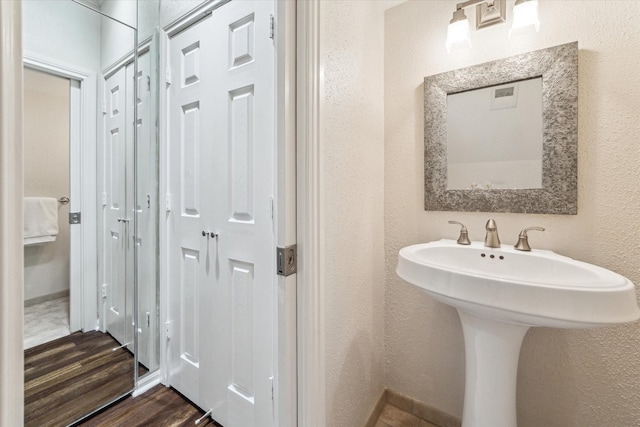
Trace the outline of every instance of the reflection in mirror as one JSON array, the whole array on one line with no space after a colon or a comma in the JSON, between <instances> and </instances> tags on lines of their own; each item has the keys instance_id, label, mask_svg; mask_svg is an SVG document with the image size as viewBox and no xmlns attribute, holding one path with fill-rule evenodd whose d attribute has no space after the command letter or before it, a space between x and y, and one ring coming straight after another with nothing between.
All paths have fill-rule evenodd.
<instances>
[{"instance_id":1,"label":"reflection in mirror","mask_svg":"<svg viewBox=\"0 0 640 427\"><path fill-rule=\"evenodd\" d=\"M135 29L71 1L28 0L23 2L24 61L25 71L25 248L25 426L57 426L70 424L131 391L134 386L135 359L133 254L134 242L132 223L134 213L133 184L134 111ZM115 75L122 76L116 85L107 84ZM112 216L118 227L111 227ZM135 10L135 2L126 2Z\"/></svg>"},{"instance_id":2,"label":"reflection in mirror","mask_svg":"<svg viewBox=\"0 0 640 427\"><path fill-rule=\"evenodd\" d=\"M540 213L553 214L577 214L577 147L578 43L574 42L426 77L424 81L425 141L425 210ZM535 101L519 117L513 115L530 95ZM541 131L541 145L534 141ZM477 93L480 99L467 99ZM502 169L507 173L502 175L494 174ZM484 93L475 89L490 88ZM543 172L526 173L527 169Z\"/></svg>"},{"instance_id":3,"label":"reflection in mirror","mask_svg":"<svg viewBox=\"0 0 640 427\"><path fill-rule=\"evenodd\" d=\"M542 188L542 77L457 93L447 94L447 189L461 190L476 189L515 189Z\"/></svg>"}]
</instances>

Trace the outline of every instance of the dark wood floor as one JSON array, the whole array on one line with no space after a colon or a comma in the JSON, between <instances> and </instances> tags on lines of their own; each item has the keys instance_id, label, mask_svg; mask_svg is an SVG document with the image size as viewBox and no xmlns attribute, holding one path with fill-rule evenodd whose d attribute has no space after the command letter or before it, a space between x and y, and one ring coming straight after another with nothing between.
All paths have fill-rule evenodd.
<instances>
[{"instance_id":1,"label":"dark wood floor","mask_svg":"<svg viewBox=\"0 0 640 427\"><path fill-rule=\"evenodd\" d=\"M86 333L75 333L69 336L25 350L25 427L64 426L97 409L133 388L133 356L125 349L111 350L119 345L110 335L95 331Z\"/></svg>"},{"instance_id":2,"label":"dark wood floor","mask_svg":"<svg viewBox=\"0 0 640 427\"><path fill-rule=\"evenodd\" d=\"M146 393L135 398L129 397L113 405L91 418L77 425L84 427L108 427L117 426L136 427L149 426L158 427L181 426L194 426L194 422L202 416L203 412L174 390L161 385L157 385ZM208 417L200 422L198 426L220 426Z\"/></svg>"}]
</instances>

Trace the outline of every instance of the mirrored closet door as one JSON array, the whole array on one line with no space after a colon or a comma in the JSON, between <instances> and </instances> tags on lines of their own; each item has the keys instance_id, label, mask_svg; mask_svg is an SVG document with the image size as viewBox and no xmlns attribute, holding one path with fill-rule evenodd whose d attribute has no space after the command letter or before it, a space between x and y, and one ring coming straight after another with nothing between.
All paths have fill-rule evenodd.
<instances>
[{"instance_id":1,"label":"mirrored closet door","mask_svg":"<svg viewBox=\"0 0 640 427\"><path fill-rule=\"evenodd\" d=\"M25 0L23 6L25 88L25 272L25 426L69 425L133 390L138 377L158 368L157 316L157 149L151 72L156 63L157 48L151 38L138 46L136 27L137 2Z\"/></svg>"}]
</instances>

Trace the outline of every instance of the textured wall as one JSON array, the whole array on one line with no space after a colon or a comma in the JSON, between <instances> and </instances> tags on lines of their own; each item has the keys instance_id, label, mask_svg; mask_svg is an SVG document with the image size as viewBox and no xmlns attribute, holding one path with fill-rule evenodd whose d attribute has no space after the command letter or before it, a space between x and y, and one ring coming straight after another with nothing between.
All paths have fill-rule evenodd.
<instances>
[{"instance_id":1,"label":"textured wall","mask_svg":"<svg viewBox=\"0 0 640 427\"><path fill-rule=\"evenodd\" d=\"M24 80L24 120L27 125L24 128L24 195L34 197L70 197L69 161L70 80L29 69L25 69ZM59 234L55 242L45 243L41 245L24 247L24 300L69 290L70 239L68 217L69 205L59 205L58 212Z\"/></svg>"},{"instance_id":2,"label":"textured wall","mask_svg":"<svg viewBox=\"0 0 640 427\"><path fill-rule=\"evenodd\" d=\"M614 270L640 284L640 236L639 143L640 127L640 24L640 1L540 1L541 32L507 39L508 24L472 32L473 49L447 53L444 45L447 25L454 8L451 1L412 1L386 11L385 28L385 239L386 265L385 314L385 360L386 384L393 389L458 416L462 413L464 382L464 350L461 326L454 310L429 299L397 278L394 272L398 249L409 244L457 236L457 227L447 225L447 219L457 219L468 225L472 241L484 238L484 224L489 217L496 218L503 244L514 244L518 233L524 226L543 225L547 231L530 235L532 247L551 250ZM424 212L423 207L423 80L425 76L576 40L579 44L579 200L578 216L536 215L489 213ZM523 344L518 380L518 421L520 427L619 426L636 426L640 421L640 323L593 330L532 329Z\"/></svg>"},{"instance_id":3,"label":"textured wall","mask_svg":"<svg viewBox=\"0 0 640 427\"><path fill-rule=\"evenodd\" d=\"M205 2L205 0L160 0L160 8L159 12L160 20L160 26L163 28Z\"/></svg>"},{"instance_id":4,"label":"textured wall","mask_svg":"<svg viewBox=\"0 0 640 427\"><path fill-rule=\"evenodd\" d=\"M384 294L383 189L384 181L383 68L384 15L381 2L343 1L321 1L322 58L324 65L323 141L324 151L325 248L326 348L327 395L326 402L326 425L334 427L355 427L364 423L383 389L383 302Z\"/></svg>"}]
</instances>

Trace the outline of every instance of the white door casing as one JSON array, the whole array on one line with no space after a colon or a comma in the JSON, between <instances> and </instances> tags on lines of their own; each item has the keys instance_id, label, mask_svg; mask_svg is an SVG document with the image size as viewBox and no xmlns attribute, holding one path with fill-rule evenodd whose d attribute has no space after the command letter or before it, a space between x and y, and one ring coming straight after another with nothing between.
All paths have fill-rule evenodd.
<instances>
[{"instance_id":1,"label":"white door casing","mask_svg":"<svg viewBox=\"0 0 640 427\"><path fill-rule=\"evenodd\" d=\"M168 161L171 208L168 227L169 275L169 383L204 409L212 409L212 418L226 426L273 425L272 379L274 364L275 248L273 215L274 173L274 47L270 35L270 16L273 12L273 1L231 2L213 11L212 15L174 36L170 42L171 83L168 94L169 157Z\"/></svg>"},{"instance_id":2,"label":"white door casing","mask_svg":"<svg viewBox=\"0 0 640 427\"><path fill-rule=\"evenodd\" d=\"M96 72L84 69L30 52L25 52L23 60L24 66L71 80L70 175L70 212L82 212L82 223L70 226L70 328L72 332L77 330L90 331L96 329L98 316L96 307L97 291L97 278L96 274L97 264L96 182L97 178L96 167L96 121L97 117L96 88Z\"/></svg>"}]
</instances>

